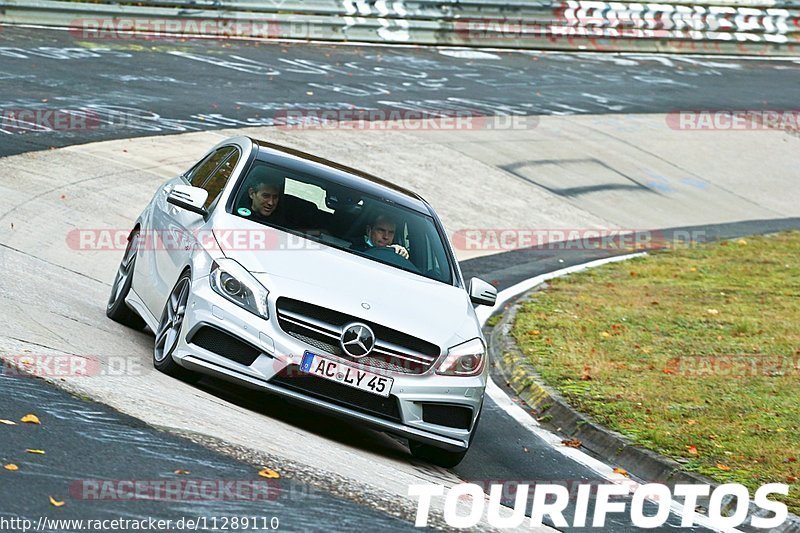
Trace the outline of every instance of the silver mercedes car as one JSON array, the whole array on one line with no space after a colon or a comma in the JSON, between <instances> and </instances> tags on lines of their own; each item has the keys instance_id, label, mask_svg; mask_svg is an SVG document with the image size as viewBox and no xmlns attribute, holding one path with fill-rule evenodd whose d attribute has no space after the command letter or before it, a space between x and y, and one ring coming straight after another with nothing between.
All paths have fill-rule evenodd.
<instances>
[{"instance_id":1,"label":"silver mercedes car","mask_svg":"<svg viewBox=\"0 0 800 533\"><path fill-rule=\"evenodd\" d=\"M158 370L182 378L208 374L284 397L408 439L413 456L443 466L454 466L463 459L475 433L484 398L488 372L486 345L474 307L495 304L496 288L476 277L465 283L443 228L431 206L416 194L358 170L285 147L238 136L216 145L191 169L161 186L135 223L113 285L106 315L123 325L155 331L153 363Z\"/></svg>"}]
</instances>

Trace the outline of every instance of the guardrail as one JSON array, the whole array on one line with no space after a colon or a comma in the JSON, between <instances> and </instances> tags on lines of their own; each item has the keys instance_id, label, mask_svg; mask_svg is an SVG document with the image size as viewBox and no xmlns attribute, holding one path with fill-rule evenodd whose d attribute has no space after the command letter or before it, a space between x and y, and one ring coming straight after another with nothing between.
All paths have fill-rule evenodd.
<instances>
[{"instance_id":1,"label":"guardrail","mask_svg":"<svg viewBox=\"0 0 800 533\"><path fill-rule=\"evenodd\" d=\"M148 0L126 3L86 3L51 0L0 0L0 22L68 27L76 35L88 41L130 37L132 33L153 37L215 36L432 45L563 50L795 55L800 51L800 0L777 1L761 0L706 0L690 4L673 1L658 3L609 2L589 0L544 1L538 0L235 0Z\"/></svg>"}]
</instances>

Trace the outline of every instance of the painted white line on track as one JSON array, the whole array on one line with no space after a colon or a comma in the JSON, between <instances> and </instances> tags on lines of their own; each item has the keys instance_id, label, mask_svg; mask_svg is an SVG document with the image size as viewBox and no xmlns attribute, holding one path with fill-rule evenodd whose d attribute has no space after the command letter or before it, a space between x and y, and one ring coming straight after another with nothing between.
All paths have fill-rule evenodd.
<instances>
[{"instance_id":1,"label":"painted white line on track","mask_svg":"<svg viewBox=\"0 0 800 533\"><path fill-rule=\"evenodd\" d=\"M594 471L608 481L629 486L632 493L640 484L620 474L615 473L610 465L592 457L579 449L562 445L562 439L555 434L541 427L533 417L515 402L490 378L487 384L486 394L514 420L568 459L576 462ZM510 299L523 293L548 280L591 268L648 255L642 252L601 259L549 272L518 283L498 293L497 302L492 308L480 307L475 311L483 326L487 319ZM694 519L695 525L703 527L719 532L740 532L736 529L721 529L715 526L708 517L697 514ZM671 511L678 516L682 515L684 505L672 499L670 506Z\"/></svg>"}]
</instances>

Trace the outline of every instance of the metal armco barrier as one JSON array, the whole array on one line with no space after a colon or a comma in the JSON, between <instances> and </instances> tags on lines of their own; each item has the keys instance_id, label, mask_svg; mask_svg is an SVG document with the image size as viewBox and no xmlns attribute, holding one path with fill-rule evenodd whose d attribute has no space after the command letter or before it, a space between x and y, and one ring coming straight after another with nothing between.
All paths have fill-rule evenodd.
<instances>
[{"instance_id":1,"label":"metal armco barrier","mask_svg":"<svg viewBox=\"0 0 800 533\"><path fill-rule=\"evenodd\" d=\"M52 0L0 0L0 22L69 27L74 34L88 41L130 37L132 33L162 37L204 35L232 37L315 40L563 50L741 54L756 55L797 55L800 50L800 0L770 2L766 0L704 0L700 3L644 3L571 0L554 2L522 0L449 1L445 0L217 0L148 0L118 4L81 3Z\"/></svg>"}]
</instances>

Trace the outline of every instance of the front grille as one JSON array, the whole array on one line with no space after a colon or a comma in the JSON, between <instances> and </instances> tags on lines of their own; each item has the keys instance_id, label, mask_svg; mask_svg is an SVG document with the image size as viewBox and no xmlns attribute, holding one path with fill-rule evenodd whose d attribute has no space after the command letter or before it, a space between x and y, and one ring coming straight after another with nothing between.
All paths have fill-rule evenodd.
<instances>
[{"instance_id":1,"label":"front grille","mask_svg":"<svg viewBox=\"0 0 800 533\"><path fill-rule=\"evenodd\" d=\"M188 341L216 354L244 365L249 366L257 359L261 351L218 329L206 326L202 326Z\"/></svg>"},{"instance_id":2,"label":"front grille","mask_svg":"<svg viewBox=\"0 0 800 533\"><path fill-rule=\"evenodd\" d=\"M290 365L284 369L270 380L270 383L300 393L361 412L392 421L401 422L400 412L396 397L392 396L385 398L338 383L302 373L297 365Z\"/></svg>"},{"instance_id":3,"label":"front grille","mask_svg":"<svg viewBox=\"0 0 800 533\"><path fill-rule=\"evenodd\" d=\"M389 371L410 374L421 374L427 371L438 357L440 350L436 345L398 331L359 318L304 302L287 298L279 298L277 302L277 314L279 325L284 332L326 353L367 366ZM343 327L352 322L361 322L370 326L376 337L375 346L368 356L358 359L352 358L345 354L340 345L340 340Z\"/></svg>"},{"instance_id":4,"label":"front grille","mask_svg":"<svg viewBox=\"0 0 800 533\"><path fill-rule=\"evenodd\" d=\"M472 417L472 410L467 407L444 404L431 404L423 404L423 421L429 423L440 425L453 428L469 430Z\"/></svg>"}]
</instances>

